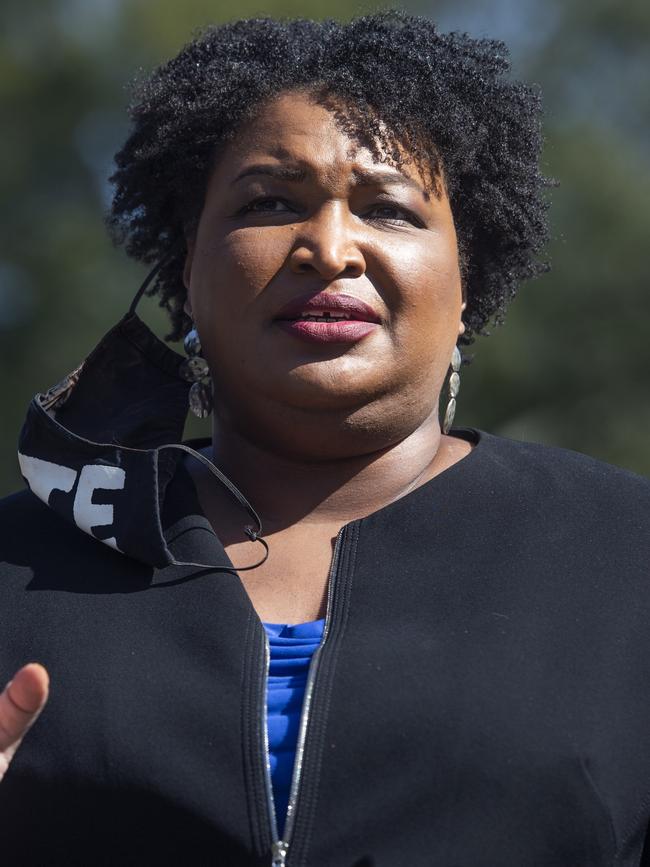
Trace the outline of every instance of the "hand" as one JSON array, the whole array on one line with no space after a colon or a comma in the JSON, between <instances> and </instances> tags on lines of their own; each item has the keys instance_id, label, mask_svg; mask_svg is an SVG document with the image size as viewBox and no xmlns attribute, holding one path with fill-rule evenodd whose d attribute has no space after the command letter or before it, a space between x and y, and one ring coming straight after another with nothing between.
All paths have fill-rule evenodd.
<instances>
[{"instance_id":1,"label":"hand","mask_svg":"<svg viewBox=\"0 0 650 867\"><path fill-rule=\"evenodd\" d=\"M49 684L49 677L44 667L37 663L30 663L21 668L7 685L0 696L0 779L1 781L24 735L39 715L47 700Z\"/></svg>"}]
</instances>

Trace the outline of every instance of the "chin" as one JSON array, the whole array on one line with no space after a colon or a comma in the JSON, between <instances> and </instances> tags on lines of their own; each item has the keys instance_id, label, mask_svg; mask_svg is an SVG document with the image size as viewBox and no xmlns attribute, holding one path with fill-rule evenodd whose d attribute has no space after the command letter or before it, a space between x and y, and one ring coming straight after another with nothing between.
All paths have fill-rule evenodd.
<instances>
[{"instance_id":1,"label":"chin","mask_svg":"<svg viewBox=\"0 0 650 867\"><path fill-rule=\"evenodd\" d=\"M365 377L334 373L326 376L320 374L313 374L301 368L283 380L277 395L278 402L299 410L316 410L340 412L349 412L371 405L385 393L386 385L384 381L375 377Z\"/></svg>"}]
</instances>

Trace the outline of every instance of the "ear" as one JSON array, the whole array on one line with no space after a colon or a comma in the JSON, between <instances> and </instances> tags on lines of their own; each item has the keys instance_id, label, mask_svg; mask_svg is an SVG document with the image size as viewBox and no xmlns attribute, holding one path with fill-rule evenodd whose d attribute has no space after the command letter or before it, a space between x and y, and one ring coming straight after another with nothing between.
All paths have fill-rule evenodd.
<instances>
[{"instance_id":1,"label":"ear","mask_svg":"<svg viewBox=\"0 0 650 867\"><path fill-rule=\"evenodd\" d=\"M459 337L465 333L466 328L465 324L461 318L458 331ZM461 313L464 313L465 309L466 309L467 305L466 301L463 301L461 308Z\"/></svg>"},{"instance_id":2,"label":"ear","mask_svg":"<svg viewBox=\"0 0 650 867\"><path fill-rule=\"evenodd\" d=\"M183 306L183 309L186 314L192 318L192 313L190 295L191 275L195 246L195 241L194 237L186 237L187 253L185 260L183 272L183 282L187 292L187 296Z\"/></svg>"}]
</instances>

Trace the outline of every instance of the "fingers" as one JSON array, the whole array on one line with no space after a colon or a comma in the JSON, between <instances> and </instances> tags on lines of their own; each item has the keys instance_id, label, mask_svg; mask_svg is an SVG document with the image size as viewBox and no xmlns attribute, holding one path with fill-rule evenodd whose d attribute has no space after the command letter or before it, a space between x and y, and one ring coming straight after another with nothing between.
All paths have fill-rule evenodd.
<instances>
[{"instance_id":1,"label":"fingers","mask_svg":"<svg viewBox=\"0 0 650 867\"><path fill-rule=\"evenodd\" d=\"M0 779L1 779L22 738L39 714L48 699L49 677L44 667L37 663L30 663L19 670L0 695Z\"/></svg>"},{"instance_id":2,"label":"fingers","mask_svg":"<svg viewBox=\"0 0 650 867\"><path fill-rule=\"evenodd\" d=\"M42 708L47 698L49 685L49 678L46 669L38 663L29 663L20 669L6 688L10 702L17 707L19 711L28 714L34 714Z\"/></svg>"}]
</instances>

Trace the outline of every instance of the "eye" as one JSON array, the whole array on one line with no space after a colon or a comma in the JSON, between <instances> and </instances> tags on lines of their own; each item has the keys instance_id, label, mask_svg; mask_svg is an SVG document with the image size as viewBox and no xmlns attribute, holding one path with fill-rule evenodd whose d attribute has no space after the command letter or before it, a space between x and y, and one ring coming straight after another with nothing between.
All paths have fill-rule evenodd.
<instances>
[{"instance_id":1,"label":"eye","mask_svg":"<svg viewBox=\"0 0 650 867\"><path fill-rule=\"evenodd\" d=\"M291 209L283 199L273 197L257 198L250 202L242 209L242 213L262 213L281 214L291 212Z\"/></svg>"},{"instance_id":2,"label":"eye","mask_svg":"<svg viewBox=\"0 0 650 867\"><path fill-rule=\"evenodd\" d=\"M414 214L407 209L389 203L383 204L374 205L367 213L367 218L373 221L378 221L382 222L417 225L422 226L421 221L416 218Z\"/></svg>"}]
</instances>

